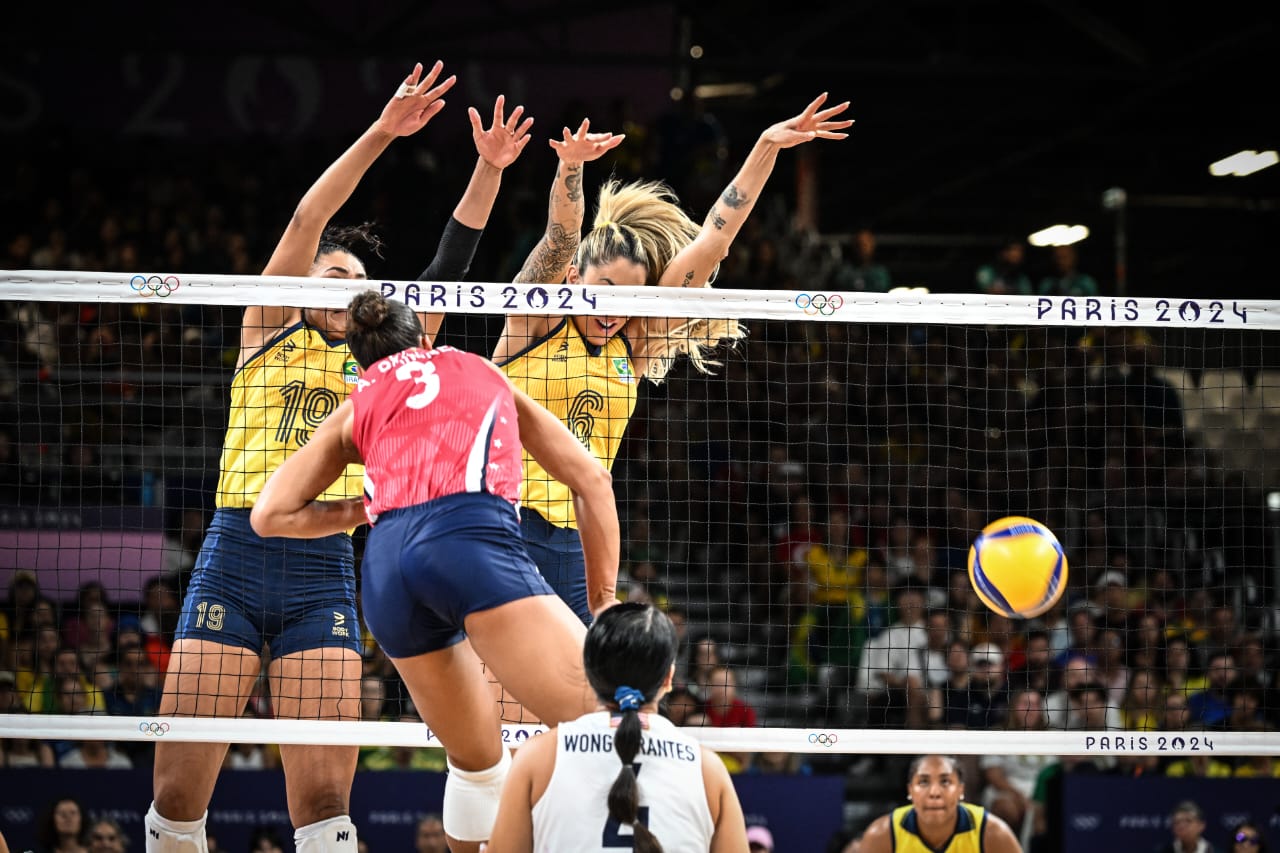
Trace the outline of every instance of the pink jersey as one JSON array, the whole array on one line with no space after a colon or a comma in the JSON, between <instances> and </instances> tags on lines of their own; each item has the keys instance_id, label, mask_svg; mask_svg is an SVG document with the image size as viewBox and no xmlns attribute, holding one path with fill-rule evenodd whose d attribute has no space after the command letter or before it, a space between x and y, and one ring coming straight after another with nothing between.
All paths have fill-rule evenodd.
<instances>
[{"instance_id":1,"label":"pink jersey","mask_svg":"<svg viewBox=\"0 0 1280 853\"><path fill-rule=\"evenodd\" d=\"M378 361L365 371L351 395L354 408L352 436L365 464L365 508L371 522L387 510L423 504L434 499L458 493L487 491L517 505L522 477L522 454L514 399L508 381L481 357L445 346L428 351L414 347Z\"/></svg>"}]
</instances>

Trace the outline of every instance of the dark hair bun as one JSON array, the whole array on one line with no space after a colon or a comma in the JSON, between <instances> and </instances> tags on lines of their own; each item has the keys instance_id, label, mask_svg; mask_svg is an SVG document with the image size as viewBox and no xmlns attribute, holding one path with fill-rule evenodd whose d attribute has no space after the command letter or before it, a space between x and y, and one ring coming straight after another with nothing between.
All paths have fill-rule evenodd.
<instances>
[{"instance_id":1,"label":"dark hair bun","mask_svg":"<svg viewBox=\"0 0 1280 853\"><path fill-rule=\"evenodd\" d=\"M366 290L356 295L352 300L348 309L348 326L353 330L373 330L379 328L385 320L390 310L389 302L378 292L373 290Z\"/></svg>"}]
</instances>

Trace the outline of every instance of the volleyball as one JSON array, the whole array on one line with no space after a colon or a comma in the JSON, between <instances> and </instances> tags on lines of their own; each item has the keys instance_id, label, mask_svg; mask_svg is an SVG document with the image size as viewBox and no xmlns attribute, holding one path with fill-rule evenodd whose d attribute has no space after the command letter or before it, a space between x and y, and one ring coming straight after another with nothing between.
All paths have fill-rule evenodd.
<instances>
[{"instance_id":1,"label":"volleyball","mask_svg":"<svg viewBox=\"0 0 1280 853\"><path fill-rule=\"evenodd\" d=\"M992 610L1012 618L1031 618L1044 613L1056 604L1066 587L1068 563L1060 543L1048 527L1032 519L1014 516L1000 519L986 526L972 544L968 558L968 571L971 582L979 598Z\"/></svg>"}]
</instances>

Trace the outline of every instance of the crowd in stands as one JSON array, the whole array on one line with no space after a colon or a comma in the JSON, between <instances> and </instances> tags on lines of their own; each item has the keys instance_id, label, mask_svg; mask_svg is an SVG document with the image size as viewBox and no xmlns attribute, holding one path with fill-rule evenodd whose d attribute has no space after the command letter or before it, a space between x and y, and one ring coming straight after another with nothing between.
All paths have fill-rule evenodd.
<instances>
[{"instance_id":1,"label":"crowd in stands","mask_svg":"<svg viewBox=\"0 0 1280 853\"><path fill-rule=\"evenodd\" d=\"M1001 730L1104 729L1119 732L1275 731L1280 724L1275 633L1252 589L1267 562L1262 495L1244 472L1230 471L1187 426L1177 393L1162 377L1160 338L1135 330L750 321L748 340L709 377L678 367L663 386L646 389L614 471L626 531L621 595L664 605L685 639L667 714L685 726L807 725ZM235 309L152 302L134 304L0 303L0 477L7 503L36 507L145 504L147 449L191 448L164 498L170 524L167 567L132 601L109 601L101 585L87 580L75 601L50 600L32 571L14 574L0 617L0 713L155 714L182 593L210 511L209 466L216 466L238 319ZM281 156L253 166L218 159L199 174L154 164L116 173L37 160L21 163L9 207L31 213L5 244L5 268L199 271L253 275L315 163ZM739 287L886 291L896 283L868 228L831 243L790 229L784 207L765 204L723 264L718 284ZM1036 517L1058 533L1071 560L1069 588L1058 606L1037 620L1013 622L982 607L964 571L969 542L989 520L1014 514ZM1270 758L1055 758L992 755L973 768L984 802L1019 827L1043 803L1054 772L1280 777L1280 763ZM394 158L363 199L406 245L434 245L412 229L441 226L454 199L448 177ZM973 274L973 290L992 293L1092 295L1100 289L1068 247L1054 251L1037 288L1024 268L1025 248L1012 242ZM541 228L544 175L529 168L506 185L510 216L493 227L472 277L508 277L518 247ZM2 766L120 767L148 762L147 744L9 739L0 742ZM368 642L360 703L366 720L418 719L385 654ZM725 756L734 771L799 773L846 768L840 760L783 754ZM443 769L438 750L371 747L359 759L364 769ZM621 149L612 165L622 176L663 174L656 144L642 151ZM226 765L248 769L277 766L274 747L237 745ZM244 714L270 718L272 701L264 680ZM485 351L473 323L453 329L460 346ZM405 200L405 176L424 201Z\"/></svg>"}]
</instances>

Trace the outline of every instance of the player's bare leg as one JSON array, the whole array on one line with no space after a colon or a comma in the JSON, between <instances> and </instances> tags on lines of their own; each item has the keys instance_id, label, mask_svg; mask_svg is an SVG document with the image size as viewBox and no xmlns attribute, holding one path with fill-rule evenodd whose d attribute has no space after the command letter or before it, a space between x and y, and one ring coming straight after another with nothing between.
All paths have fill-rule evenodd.
<instances>
[{"instance_id":1,"label":"player's bare leg","mask_svg":"<svg viewBox=\"0 0 1280 853\"><path fill-rule=\"evenodd\" d=\"M308 720L359 720L361 658L355 650L328 646L282 656L271 663L269 675L276 718ZM358 758L358 746L280 745L291 821L297 829L349 813L350 792Z\"/></svg>"},{"instance_id":2,"label":"player's bare leg","mask_svg":"<svg viewBox=\"0 0 1280 853\"><path fill-rule=\"evenodd\" d=\"M203 821L227 750L227 744L158 740L153 769L153 804L146 817L146 848L149 853L199 853L205 849ZM260 670L259 653L245 648L196 639L180 639L175 642L168 667L160 709L161 716L182 717L239 717Z\"/></svg>"}]
</instances>

